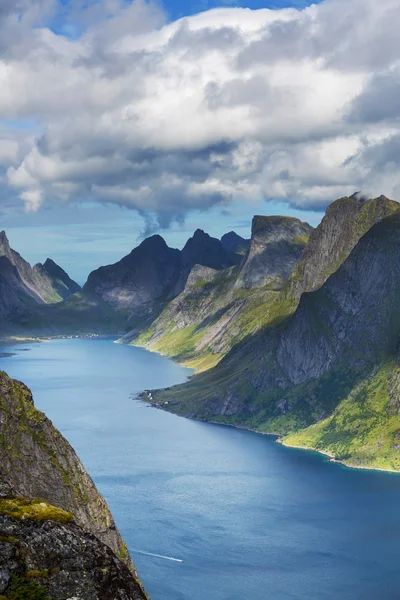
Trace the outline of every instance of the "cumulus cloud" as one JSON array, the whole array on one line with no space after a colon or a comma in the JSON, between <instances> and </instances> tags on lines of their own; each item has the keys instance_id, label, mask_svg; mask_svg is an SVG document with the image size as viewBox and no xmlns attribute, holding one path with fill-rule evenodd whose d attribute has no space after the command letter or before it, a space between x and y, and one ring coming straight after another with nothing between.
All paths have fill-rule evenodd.
<instances>
[{"instance_id":1,"label":"cumulus cloud","mask_svg":"<svg viewBox=\"0 0 400 600\"><path fill-rule=\"evenodd\" d=\"M400 90L400 9L398 0L328 0L304 9L256 10L236 8L214 9L167 24L160 5L137 0L129 4L122 0L71 1L64 28L47 28L46 19L56 19L60 9L52 0L8 2L0 0L1 30L13 33L2 37L0 63L0 114L14 123L27 118L37 123L37 132L0 139L0 166L7 175L7 185L32 211L47 203L94 201L134 208L150 222L154 217L163 228L193 210L206 210L215 205L227 205L231 200L282 199L300 208L322 207L335 198L362 188L400 198L399 158L400 110L396 99ZM64 36L74 22L76 35Z\"/></svg>"}]
</instances>

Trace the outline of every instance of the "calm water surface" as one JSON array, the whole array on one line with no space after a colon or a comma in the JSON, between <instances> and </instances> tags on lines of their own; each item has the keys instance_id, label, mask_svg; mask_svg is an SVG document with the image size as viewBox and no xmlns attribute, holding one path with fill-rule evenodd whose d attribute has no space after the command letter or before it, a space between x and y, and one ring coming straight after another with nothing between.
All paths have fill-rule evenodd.
<instances>
[{"instance_id":1,"label":"calm water surface","mask_svg":"<svg viewBox=\"0 0 400 600\"><path fill-rule=\"evenodd\" d=\"M142 579L153 600L398 600L400 596L400 476L374 472L355 471L327 463L320 455L280 447L270 438L235 429L187 420L145 406L130 397L145 388L167 386L185 380L189 372L164 358L140 349L97 340L61 340L48 343L20 346L31 349L1 360L0 367L32 388L36 405L48 415L73 445L108 502L135 561ZM161 555L166 558L150 557L144 553Z\"/></svg>"}]
</instances>

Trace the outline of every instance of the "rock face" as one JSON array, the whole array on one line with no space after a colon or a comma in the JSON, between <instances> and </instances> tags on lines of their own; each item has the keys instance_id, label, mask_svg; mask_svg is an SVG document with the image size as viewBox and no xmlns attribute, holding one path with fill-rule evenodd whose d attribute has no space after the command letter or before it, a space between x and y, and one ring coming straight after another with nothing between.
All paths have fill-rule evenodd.
<instances>
[{"instance_id":1,"label":"rock face","mask_svg":"<svg viewBox=\"0 0 400 600\"><path fill-rule=\"evenodd\" d=\"M126 257L114 265L103 267L91 273L84 287L84 291L94 292L116 310L127 309L134 312L151 313L160 305L173 298L183 290L190 272L195 264L199 264L216 269L222 269L236 264L241 260L239 256L224 249L220 241L197 229L193 237L189 239L182 251L169 248L161 236L156 235L146 239Z\"/></svg>"},{"instance_id":2,"label":"rock face","mask_svg":"<svg viewBox=\"0 0 400 600\"><path fill-rule=\"evenodd\" d=\"M172 289L180 273L180 251L169 248L161 236L155 235L145 240L127 256L116 264L102 267L91 273L84 287L84 291L94 292L115 309L126 309L133 310L147 305L170 295Z\"/></svg>"},{"instance_id":3,"label":"rock face","mask_svg":"<svg viewBox=\"0 0 400 600\"><path fill-rule=\"evenodd\" d=\"M229 251L237 254L244 255L248 250L250 246L250 239L246 239L240 236L233 231L231 231L221 237L221 243L224 248Z\"/></svg>"},{"instance_id":4,"label":"rock face","mask_svg":"<svg viewBox=\"0 0 400 600\"><path fill-rule=\"evenodd\" d=\"M73 293L65 284L61 287L58 281L47 270L44 265L38 264L33 267L10 247L6 234L3 230L0 234L0 318L6 318L11 315L17 319L23 313L40 305L56 303L69 296ZM66 273L52 261L48 259L47 266L51 265L51 269L62 273L65 280L71 281Z\"/></svg>"},{"instance_id":5,"label":"rock face","mask_svg":"<svg viewBox=\"0 0 400 600\"><path fill-rule=\"evenodd\" d=\"M125 564L116 557L108 546L73 522L65 523L50 520L23 519L11 517L0 512L0 592L3 598L36 598L42 600L63 600L77 598L88 600L148 600L140 584Z\"/></svg>"},{"instance_id":6,"label":"rock face","mask_svg":"<svg viewBox=\"0 0 400 600\"><path fill-rule=\"evenodd\" d=\"M289 291L296 299L305 291L312 291L321 287L331 274L337 270L347 257L360 239L373 225L389 215L399 210L399 204L383 196L369 200L360 199L357 194L349 198L345 197L333 202L328 208L325 216L320 225L311 233L309 243L305 249L303 257L294 272L289 283Z\"/></svg>"},{"instance_id":7,"label":"rock face","mask_svg":"<svg viewBox=\"0 0 400 600\"><path fill-rule=\"evenodd\" d=\"M50 420L34 407L30 390L23 383L10 379L4 372L0 372L0 478L8 482L17 495L33 498L43 498L50 503L73 514L75 521L86 530L92 533L111 548L118 556L127 557L127 564L131 564L129 556L106 503L98 491L73 449L65 439L53 426Z\"/></svg>"},{"instance_id":8,"label":"rock face","mask_svg":"<svg viewBox=\"0 0 400 600\"><path fill-rule=\"evenodd\" d=\"M64 300L73 294L79 292L81 288L76 282L72 280L66 272L50 258L48 257L43 265L39 263L35 267L51 280L53 289L57 291L58 295Z\"/></svg>"},{"instance_id":9,"label":"rock face","mask_svg":"<svg viewBox=\"0 0 400 600\"><path fill-rule=\"evenodd\" d=\"M293 385L319 377L347 356L349 367L366 365L369 356L388 352L396 345L400 322L397 312L397 307L400 300L400 214L396 214L378 223L363 237L337 272L330 277L320 290L310 294L303 294L298 308L279 338L277 357L280 367Z\"/></svg>"},{"instance_id":10,"label":"rock face","mask_svg":"<svg viewBox=\"0 0 400 600\"><path fill-rule=\"evenodd\" d=\"M303 251L309 239L312 229L309 225L294 218L275 216L268 217L254 216L252 224L252 231L251 242L235 285L247 289L268 285L272 289L281 289L291 273L302 257Z\"/></svg>"},{"instance_id":11,"label":"rock face","mask_svg":"<svg viewBox=\"0 0 400 600\"><path fill-rule=\"evenodd\" d=\"M213 238L202 230L197 229L192 237L187 241L181 253L181 261L183 270L187 270L188 274L195 264L199 264L203 266L219 270L228 268L240 262L241 257L224 247L220 240Z\"/></svg>"},{"instance_id":12,"label":"rock face","mask_svg":"<svg viewBox=\"0 0 400 600\"><path fill-rule=\"evenodd\" d=\"M121 538L107 505L72 448L46 417L34 407L31 392L23 383L10 379L4 372L0 372L0 595L6 599L29 598L40 600L62 600L77 598L88 600L149 600L137 576L125 544Z\"/></svg>"}]
</instances>

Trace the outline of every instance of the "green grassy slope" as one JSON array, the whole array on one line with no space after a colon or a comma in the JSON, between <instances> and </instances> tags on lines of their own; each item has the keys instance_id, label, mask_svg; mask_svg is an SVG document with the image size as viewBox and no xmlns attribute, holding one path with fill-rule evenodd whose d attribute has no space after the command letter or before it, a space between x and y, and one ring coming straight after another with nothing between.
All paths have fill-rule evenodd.
<instances>
[{"instance_id":1,"label":"green grassy slope","mask_svg":"<svg viewBox=\"0 0 400 600\"><path fill-rule=\"evenodd\" d=\"M331 416L303 430L283 438L284 445L321 450L329 453L337 459L351 466L396 470L400 470L400 366L397 361L390 361L378 369L376 373L361 382L351 392L336 408Z\"/></svg>"}]
</instances>

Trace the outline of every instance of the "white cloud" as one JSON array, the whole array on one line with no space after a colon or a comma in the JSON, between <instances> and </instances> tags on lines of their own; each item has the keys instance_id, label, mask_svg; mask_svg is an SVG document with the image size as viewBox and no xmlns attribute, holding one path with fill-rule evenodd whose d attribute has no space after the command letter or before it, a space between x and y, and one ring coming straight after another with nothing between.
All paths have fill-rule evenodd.
<instances>
[{"instance_id":1,"label":"white cloud","mask_svg":"<svg viewBox=\"0 0 400 600\"><path fill-rule=\"evenodd\" d=\"M253 11L239 8L214 9L164 26L159 6L138 0L129 6L121 0L103 0L80 12L83 32L75 41L55 34L41 24L39 17L55 8L51 2L38 2L35 15L30 2L21 3L20 10L29 8L17 23L8 3L6 22L15 35L4 36L8 43L0 61L0 113L8 119L36 119L42 131L34 140L30 134L0 145L0 155L8 164L8 182L29 208L37 210L41 203L95 200L130 207L145 215L152 212L164 226L192 209L203 209L235 199L282 198L299 207L320 207L338 196L364 188L400 198L399 160L400 108L393 98L399 89L400 11L398 0L328 0L300 11L294 9Z\"/></svg>"}]
</instances>

